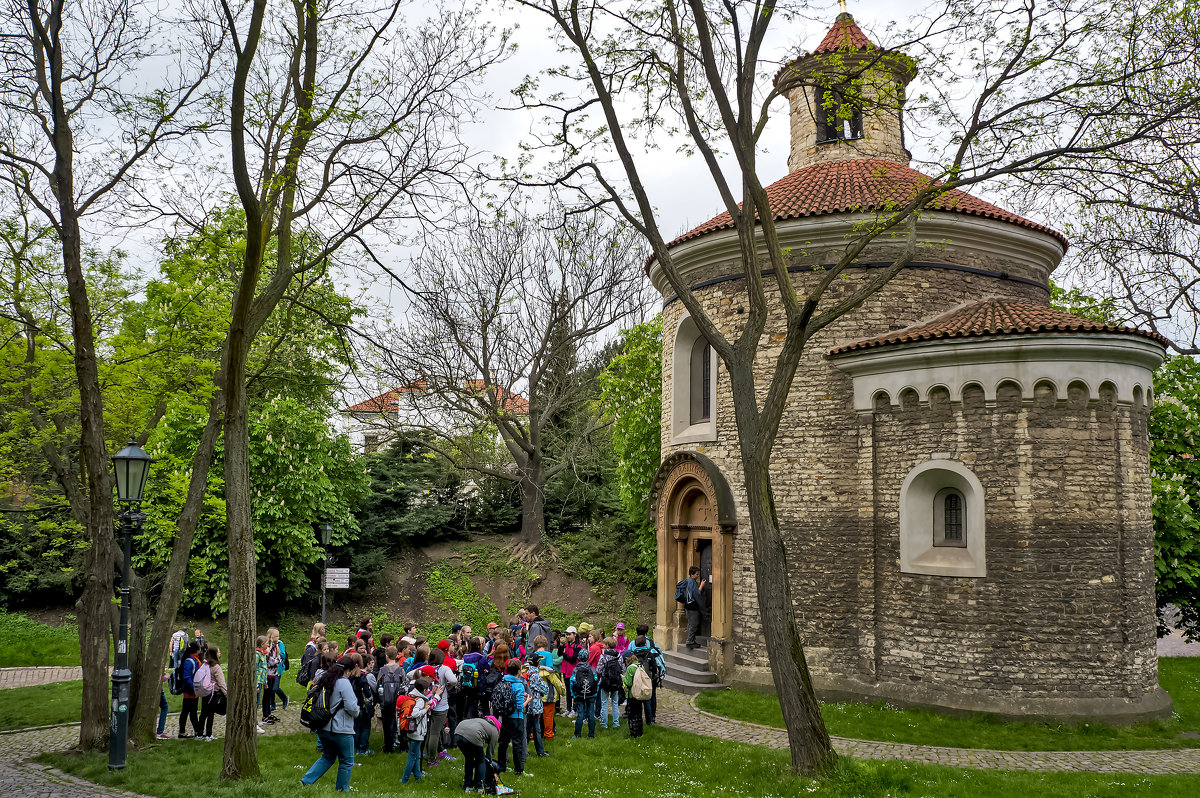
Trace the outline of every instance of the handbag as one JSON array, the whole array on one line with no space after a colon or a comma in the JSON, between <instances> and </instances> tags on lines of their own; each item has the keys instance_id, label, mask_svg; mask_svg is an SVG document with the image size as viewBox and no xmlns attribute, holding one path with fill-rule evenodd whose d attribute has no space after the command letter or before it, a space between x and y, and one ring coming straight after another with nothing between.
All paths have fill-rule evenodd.
<instances>
[{"instance_id":1,"label":"handbag","mask_svg":"<svg viewBox=\"0 0 1200 798\"><path fill-rule=\"evenodd\" d=\"M214 714L224 716L227 711L227 697L225 693L217 691L209 699L212 710Z\"/></svg>"}]
</instances>

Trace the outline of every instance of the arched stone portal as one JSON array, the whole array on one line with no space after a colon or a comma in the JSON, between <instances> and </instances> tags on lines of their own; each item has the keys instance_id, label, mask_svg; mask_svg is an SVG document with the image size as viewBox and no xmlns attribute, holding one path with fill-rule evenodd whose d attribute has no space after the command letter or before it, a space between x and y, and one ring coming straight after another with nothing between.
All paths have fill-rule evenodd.
<instances>
[{"instance_id":1,"label":"arched stone portal","mask_svg":"<svg viewBox=\"0 0 1200 798\"><path fill-rule=\"evenodd\" d=\"M737 526L732 496L727 483L717 467L707 458L697 452L683 451L671 455L660 466L652 486L650 510L657 531L658 587L655 639L662 647L673 647L685 641L686 619L682 604L674 600L676 582L685 578L691 565L701 566L703 578L709 582L705 589L706 609L702 630L710 640L710 663L719 670L727 664L725 654L732 653L733 561L733 539Z\"/></svg>"}]
</instances>

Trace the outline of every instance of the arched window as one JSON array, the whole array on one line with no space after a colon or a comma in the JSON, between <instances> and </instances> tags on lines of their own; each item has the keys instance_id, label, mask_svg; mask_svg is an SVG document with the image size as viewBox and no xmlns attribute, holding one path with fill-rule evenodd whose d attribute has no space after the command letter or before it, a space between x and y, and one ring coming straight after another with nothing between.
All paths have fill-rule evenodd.
<instances>
[{"instance_id":1,"label":"arched window","mask_svg":"<svg viewBox=\"0 0 1200 798\"><path fill-rule=\"evenodd\" d=\"M693 425L709 421L711 417L712 407L711 382L712 354L711 345L701 336L692 343L689 368L689 394L690 398L689 423Z\"/></svg>"},{"instance_id":2,"label":"arched window","mask_svg":"<svg viewBox=\"0 0 1200 798\"><path fill-rule=\"evenodd\" d=\"M863 138L863 125L862 110L859 104L848 98L844 89L840 87L818 87L816 91L817 107L816 107L818 143L826 143Z\"/></svg>"},{"instance_id":3,"label":"arched window","mask_svg":"<svg viewBox=\"0 0 1200 798\"><path fill-rule=\"evenodd\" d=\"M966 502L962 493L955 488L944 488L935 495L933 516L934 526L934 546L967 547Z\"/></svg>"},{"instance_id":4,"label":"arched window","mask_svg":"<svg viewBox=\"0 0 1200 798\"><path fill-rule=\"evenodd\" d=\"M672 389L670 393L670 443L685 444L716 441L717 437L716 419L720 397L717 392L718 380L718 362L714 351L691 318L685 315L680 321L674 337L673 349L669 366ZM664 385L667 376L664 372Z\"/></svg>"}]
</instances>

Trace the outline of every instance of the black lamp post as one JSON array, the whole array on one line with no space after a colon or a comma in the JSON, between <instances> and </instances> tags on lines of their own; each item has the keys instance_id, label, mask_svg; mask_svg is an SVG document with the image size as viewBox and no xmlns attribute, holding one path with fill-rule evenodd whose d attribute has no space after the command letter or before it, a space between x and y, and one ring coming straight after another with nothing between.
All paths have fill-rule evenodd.
<instances>
[{"instance_id":1,"label":"black lamp post","mask_svg":"<svg viewBox=\"0 0 1200 798\"><path fill-rule=\"evenodd\" d=\"M332 528L330 524L326 523L321 525L321 537L324 553L324 568L322 576L322 624L326 623L326 591L327 573L329 561L328 549L331 537Z\"/></svg>"},{"instance_id":2,"label":"black lamp post","mask_svg":"<svg viewBox=\"0 0 1200 798\"><path fill-rule=\"evenodd\" d=\"M154 461L132 440L113 457L118 502L122 508L119 517L123 542L123 562L119 632L115 666L112 676L112 708L109 741L109 770L125 768L128 732L131 673L128 666L131 542L135 529L140 529L146 517L140 508L150 464Z\"/></svg>"}]
</instances>

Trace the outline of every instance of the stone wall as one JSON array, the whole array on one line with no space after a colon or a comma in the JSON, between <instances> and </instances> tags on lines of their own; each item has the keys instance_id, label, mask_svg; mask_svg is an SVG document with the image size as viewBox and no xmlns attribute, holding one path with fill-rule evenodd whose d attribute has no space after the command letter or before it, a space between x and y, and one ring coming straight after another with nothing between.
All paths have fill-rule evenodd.
<instances>
[{"instance_id":1,"label":"stone wall","mask_svg":"<svg viewBox=\"0 0 1200 798\"><path fill-rule=\"evenodd\" d=\"M1022 714L1056 714L1014 704L1013 693L1042 697L1064 690L1081 697L1115 697L1122 689L1131 701L1156 690L1153 619L1153 573L1144 412L1095 397L1023 405L1007 395L992 408L936 397L924 405L880 408L875 414L855 414L849 377L837 370L825 354L835 346L913 324L982 297L1003 296L1047 302L1046 289L1016 281L933 268L909 268L855 311L815 336L802 359L772 456L775 499L786 539L794 602L817 683L851 693L932 703L923 688L962 691L961 707ZM908 470L934 452L948 452L976 470L988 493L988 578L971 579L901 575L897 566L898 485ZM733 660L748 682L769 682L754 582L752 542L741 481L737 435L725 368L719 368L715 401L716 441L672 446L669 433L673 334L685 310L673 300L664 307L664 458L677 449L696 449L711 458L726 476L738 507L739 533L734 541ZM744 320L744 282L736 278L699 290L698 299L723 329L734 335ZM755 370L765 386L782 342L781 330L767 328ZM852 270L827 299L831 303L852 290L864 273ZM813 274L794 276L801 293ZM782 309L772 302L773 318L782 318ZM1083 713L1105 714L1090 704Z\"/></svg>"}]
</instances>

